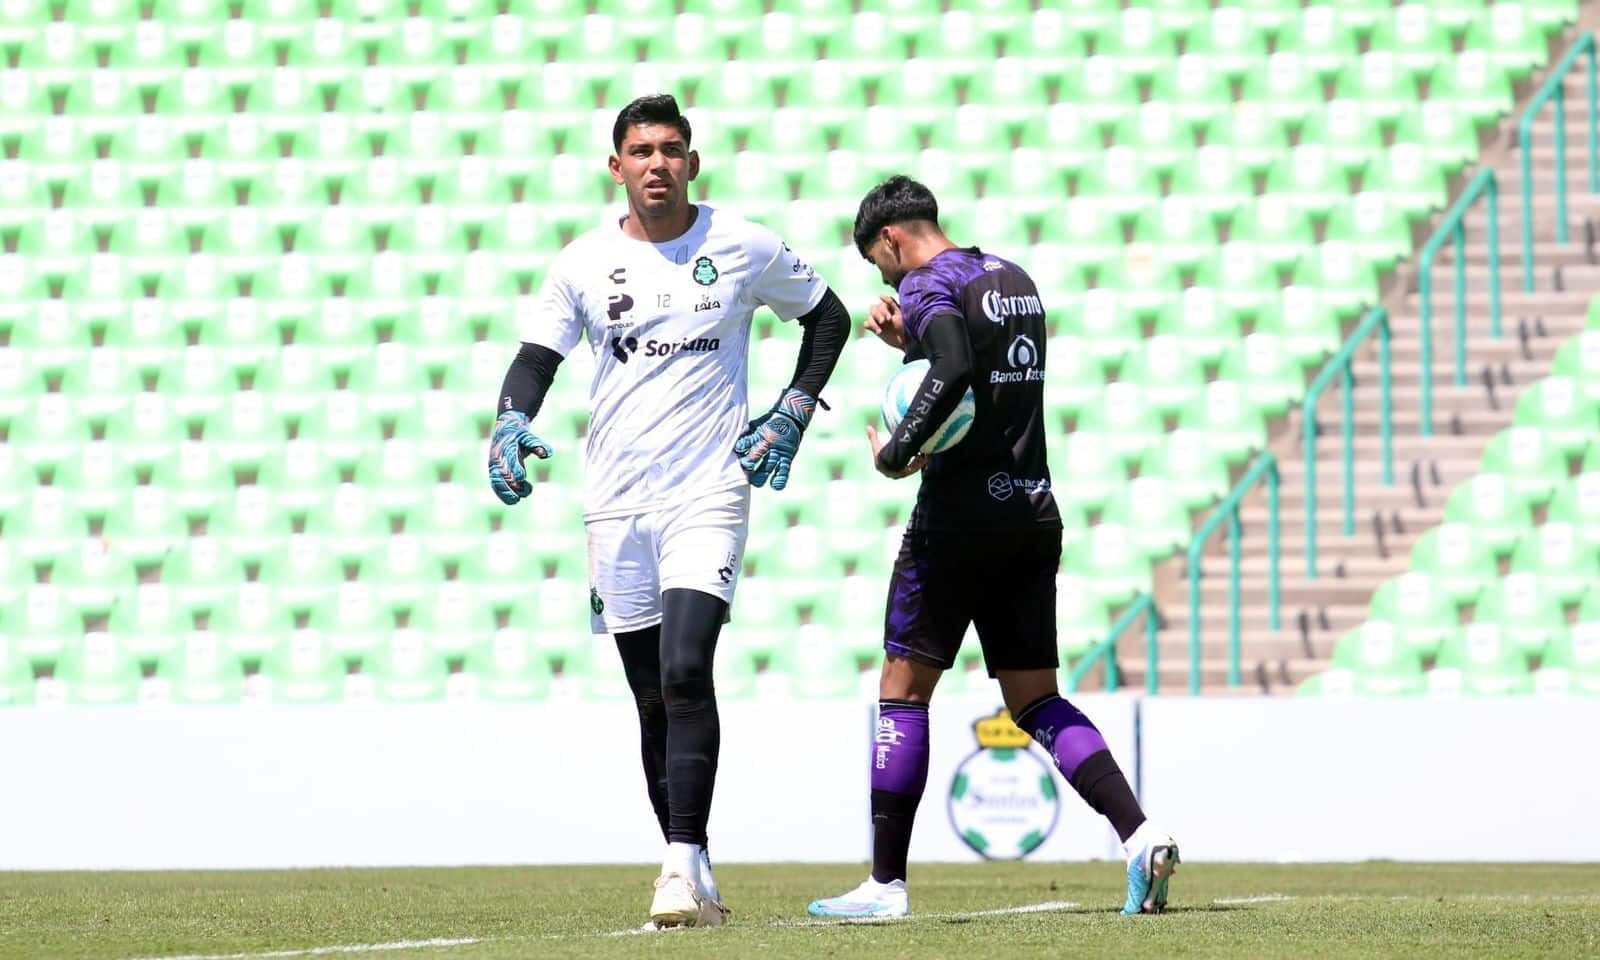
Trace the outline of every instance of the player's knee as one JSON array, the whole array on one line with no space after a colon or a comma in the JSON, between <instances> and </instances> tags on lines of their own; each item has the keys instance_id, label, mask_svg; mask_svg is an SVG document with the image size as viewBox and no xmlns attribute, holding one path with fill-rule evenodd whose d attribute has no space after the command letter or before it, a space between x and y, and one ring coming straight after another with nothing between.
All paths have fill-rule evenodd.
<instances>
[{"instance_id":1,"label":"player's knee","mask_svg":"<svg viewBox=\"0 0 1600 960\"><path fill-rule=\"evenodd\" d=\"M662 696L667 706L710 700L713 695L712 670L710 662L693 657L663 659L661 681Z\"/></svg>"}]
</instances>

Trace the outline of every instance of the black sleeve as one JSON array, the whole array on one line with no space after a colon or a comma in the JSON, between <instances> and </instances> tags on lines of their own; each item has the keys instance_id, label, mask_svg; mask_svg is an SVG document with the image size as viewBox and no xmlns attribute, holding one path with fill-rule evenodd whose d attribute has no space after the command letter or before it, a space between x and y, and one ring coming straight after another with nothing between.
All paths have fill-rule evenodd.
<instances>
[{"instance_id":1,"label":"black sleeve","mask_svg":"<svg viewBox=\"0 0 1600 960\"><path fill-rule=\"evenodd\" d=\"M902 471L953 411L971 382L974 362L965 319L956 313L937 314L929 321L921 339L925 354L931 365L910 406L910 412L878 456L878 465L893 472ZM914 411L927 411L919 417Z\"/></svg>"},{"instance_id":2,"label":"black sleeve","mask_svg":"<svg viewBox=\"0 0 1600 960\"><path fill-rule=\"evenodd\" d=\"M830 288L824 294L817 306L797 320L803 329L801 346L793 379L790 386L812 397L818 397L828 380L849 336L851 321L848 311Z\"/></svg>"},{"instance_id":3,"label":"black sleeve","mask_svg":"<svg viewBox=\"0 0 1600 960\"><path fill-rule=\"evenodd\" d=\"M512 410L523 412L531 418L536 415L554 378L556 370L563 359L561 355L546 347L524 342L507 371L496 410L497 415Z\"/></svg>"}]
</instances>

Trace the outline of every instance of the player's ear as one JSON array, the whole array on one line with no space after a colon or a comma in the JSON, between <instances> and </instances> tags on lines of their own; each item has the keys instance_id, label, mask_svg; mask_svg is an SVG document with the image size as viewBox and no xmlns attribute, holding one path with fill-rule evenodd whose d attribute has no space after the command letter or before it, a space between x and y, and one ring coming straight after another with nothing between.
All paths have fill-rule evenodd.
<instances>
[{"instance_id":1,"label":"player's ear","mask_svg":"<svg viewBox=\"0 0 1600 960\"><path fill-rule=\"evenodd\" d=\"M620 156L614 154L608 158L608 169L615 182L620 185L624 183L624 179L621 172Z\"/></svg>"},{"instance_id":2,"label":"player's ear","mask_svg":"<svg viewBox=\"0 0 1600 960\"><path fill-rule=\"evenodd\" d=\"M692 181L697 178L700 168L700 156L696 150L690 150L688 156L688 180Z\"/></svg>"}]
</instances>

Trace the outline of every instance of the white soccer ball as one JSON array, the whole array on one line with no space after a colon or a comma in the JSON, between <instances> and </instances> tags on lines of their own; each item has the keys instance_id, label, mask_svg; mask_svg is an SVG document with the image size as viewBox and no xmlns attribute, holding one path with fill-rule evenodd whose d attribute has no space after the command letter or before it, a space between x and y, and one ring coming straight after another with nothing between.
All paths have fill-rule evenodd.
<instances>
[{"instance_id":1,"label":"white soccer ball","mask_svg":"<svg viewBox=\"0 0 1600 960\"><path fill-rule=\"evenodd\" d=\"M898 371L887 386L882 405L883 422L890 434L894 433L906 415L917 391L931 365L927 359L908 362ZM971 428L975 414L975 396L969 386L962 399L946 420L922 447L921 454L932 454L945 452L959 443Z\"/></svg>"}]
</instances>

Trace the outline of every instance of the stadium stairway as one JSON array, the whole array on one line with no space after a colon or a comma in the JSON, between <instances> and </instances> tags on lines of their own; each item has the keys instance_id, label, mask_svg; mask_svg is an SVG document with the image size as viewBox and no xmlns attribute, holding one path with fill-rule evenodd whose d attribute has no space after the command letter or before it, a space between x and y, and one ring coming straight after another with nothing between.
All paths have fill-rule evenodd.
<instances>
[{"instance_id":1,"label":"stadium stairway","mask_svg":"<svg viewBox=\"0 0 1600 960\"><path fill-rule=\"evenodd\" d=\"M1447 242L1432 267L1433 436L1420 436L1420 304L1416 253L1387 280L1383 303L1391 315L1394 485L1382 483L1378 346L1372 337L1353 355L1355 533L1344 535L1341 416L1337 377L1316 405L1317 576L1307 577L1304 411L1296 409L1276 424L1270 445L1280 470L1281 628L1270 628L1266 495L1259 487L1244 499L1241 511L1241 683L1229 685L1229 561L1225 534L1213 535L1201 561L1200 680L1205 693L1288 693L1328 665L1336 639L1364 622L1377 586L1407 570L1414 542L1442 521L1451 492L1478 473L1480 460L1492 437L1512 424L1517 399L1550 370L1556 351L1584 328L1586 311L1600 289L1600 197L1587 189L1586 68L1581 60L1565 79L1569 238L1557 243L1554 120L1549 106L1540 112L1529 145L1516 145L1516 124L1550 67L1536 73L1518 90L1517 107L1487 136L1481 161L1452 182L1452 201L1481 166L1493 167L1499 187L1499 255L1502 280L1502 336L1491 336L1487 224L1483 202L1475 203L1465 218L1467 386L1455 386L1454 260ZM1181 554L1156 565L1155 596L1160 613L1158 680L1162 692L1185 691L1190 681L1190 630L1187 559ZM1535 290L1523 292L1520 149L1532 150ZM1149 675L1142 630L1130 629L1118 643L1122 682L1143 688ZM1550 65L1583 33L1600 26L1600 3L1584 3L1578 24L1552 38ZM1442 210L1417 237L1418 250L1439 224Z\"/></svg>"}]
</instances>

